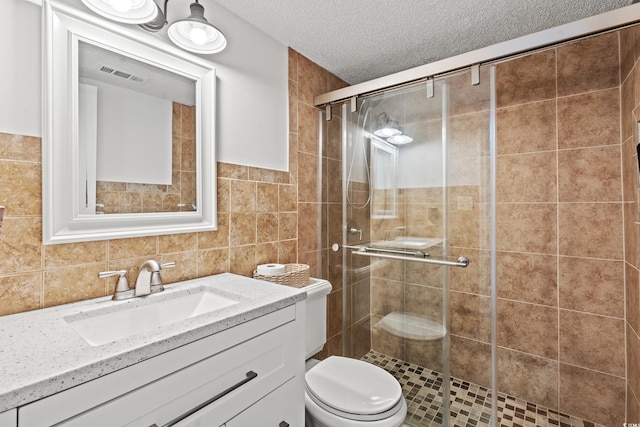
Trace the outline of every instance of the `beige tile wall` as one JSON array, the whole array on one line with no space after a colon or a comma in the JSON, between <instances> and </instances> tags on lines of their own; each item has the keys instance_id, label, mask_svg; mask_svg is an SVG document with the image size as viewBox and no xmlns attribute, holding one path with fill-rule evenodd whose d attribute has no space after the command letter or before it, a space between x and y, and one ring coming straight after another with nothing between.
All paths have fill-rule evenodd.
<instances>
[{"instance_id":1,"label":"beige tile wall","mask_svg":"<svg viewBox=\"0 0 640 427\"><path fill-rule=\"evenodd\" d=\"M498 328L497 332L499 389L536 403L607 425L621 425L625 412L625 354L621 351L625 338L623 211L620 120L619 33L613 32L562 45L497 65L497 160Z\"/></svg>"},{"instance_id":2,"label":"beige tile wall","mask_svg":"<svg viewBox=\"0 0 640 427\"><path fill-rule=\"evenodd\" d=\"M111 294L116 281L97 279L97 272L110 269L128 269L130 281L142 262L152 257L161 262L176 261L176 268L162 273L166 283L223 272L230 272L250 276L257 264L276 261L284 263L307 262L312 264L312 275L327 275L318 269L320 223L318 214L322 208L315 191L319 164L317 111L312 106L313 96L344 84L327 72L291 50L289 63L290 89L290 125L289 173L218 162L218 231L45 246L41 244L42 203L41 184L41 138L0 133L0 202L7 207L4 223L0 231L0 316ZM329 307L334 313L341 310L337 285ZM336 324L341 324L341 316L335 315L330 318L332 332L338 336ZM333 347L341 347L335 337ZM299 169L304 176L298 177Z\"/></svg>"},{"instance_id":3,"label":"beige tile wall","mask_svg":"<svg viewBox=\"0 0 640 427\"><path fill-rule=\"evenodd\" d=\"M638 170L638 158L636 152L636 146L638 142L638 131L637 124L640 120L640 26L635 26L620 31L620 62L622 86L621 94L622 126L622 172L625 246L624 251L626 317L626 355L627 359L626 388L626 421L630 423L640 423L640 289L639 285L640 253L640 246L638 226L639 215Z\"/></svg>"},{"instance_id":4,"label":"beige tile wall","mask_svg":"<svg viewBox=\"0 0 640 427\"><path fill-rule=\"evenodd\" d=\"M292 173L297 172L298 219L298 254L299 262L310 265L312 276L326 278L331 281L333 288L327 299L327 344L318 356L322 358L336 354L342 354L343 291L342 286L341 261L328 249L335 240L335 236L330 234L341 223L341 186L339 179L341 168L340 132L341 126L339 107L334 109L333 120L329 121L319 120L319 110L312 105L314 96L347 86L346 83L290 48L289 53L289 85L290 135L291 147L297 147L297 155L290 165Z\"/></svg>"},{"instance_id":5,"label":"beige tile wall","mask_svg":"<svg viewBox=\"0 0 640 427\"><path fill-rule=\"evenodd\" d=\"M140 264L151 257L161 262L176 261L176 268L163 272L163 279L168 283L223 272L231 272L250 276L256 264L273 261L296 262L297 229L296 185L289 184L288 173L218 163L218 231L192 233L45 246L41 245L40 177L40 138L0 134L0 152L2 156L0 171L0 182L4 184L0 190L0 197L7 206L0 244L0 315L9 314L107 295L113 292L115 281L98 279L97 273L104 270L127 269L129 279L133 280Z\"/></svg>"}]
</instances>

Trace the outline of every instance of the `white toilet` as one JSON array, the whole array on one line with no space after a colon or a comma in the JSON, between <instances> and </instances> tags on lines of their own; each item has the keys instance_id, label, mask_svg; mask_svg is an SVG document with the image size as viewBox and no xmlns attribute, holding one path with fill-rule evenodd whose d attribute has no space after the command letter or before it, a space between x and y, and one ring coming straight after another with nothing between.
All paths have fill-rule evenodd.
<instances>
[{"instance_id":1,"label":"white toilet","mask_svg":"<svg viewBox=\"0 0 640 427\"><path fill-rule=\"evenodd\" d=\"M403 425L407 410L406 402L402 394L400 385L392 375L380 368L363 361L342 357L332 356L320 362L310 357L322 349L326 341L326 298L331 289L331 285L327 280L312 279L311 284L303 288L307 292L306 305L306 325L305 348L306 357L305 392L305 426L310 427L398 427Z\"/></svg>"}]
</instances>

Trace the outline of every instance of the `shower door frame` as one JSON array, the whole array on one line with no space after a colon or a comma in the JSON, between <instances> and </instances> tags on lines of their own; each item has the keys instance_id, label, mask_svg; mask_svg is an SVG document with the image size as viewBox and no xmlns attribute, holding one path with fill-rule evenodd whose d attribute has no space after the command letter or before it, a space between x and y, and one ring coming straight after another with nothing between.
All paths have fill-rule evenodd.
<instances>
[{"instance_id":1,"label":"shower door frame","mask_svg":"<svg viewBox=\"0 0 640 427\"><path fill-rule=\"evenodd\" d=\"M497 424L497 378L496 307L497 295L496 291L495 182L496 151L495 114L496 110L495 81L495 67L491 65L489 75L489 120L487 129L488 133L488 153L490 157L488 178L489 184L489 217L480 218L480 224L484 223L489 227L490 257L490 291L491 311L490 315L491 335L491 427ZM404 274L401 282L406 283L406 262L417 261L466 268L465 256L457 261L441 261L433 259L414 259L400 255L376 254L376 249L363 246L350 246L348 240L348 201L350 169L349 160L354 154L349 155L349 145L355 153L359 129L352 132L351 128L361 126L358 119L354 125L349 119L347 111L348 103L343 103L341 110L342 116L342 191L343 195L342 222L342 250L343 282L345 289L353 284L349 282L349 266L353 264L351 250L358 251L357 255L394 259L404 262L403 268ZM446 76L439 76L437 80L442 79L441 128L442 196L441 200L442 212L442 227L441 234L443 238L442 259L446 260L449 255L449 167L448 169L450 116L449 107L449 85L446 80ZM446 332L442 342L441 373L443 377L442 390L443 396L441 409L442 413L442 425L448 425L450 414L450 397L450 384L451 378L449 366L450 331L448 267L443 267L441 280L442 298L441 319ZM346 334L349 328L346 310L350 310L353 303L344 292L343 305L345 312L343 316L343 354L353 357L354 351L353 337ZM365 167L369 169L367 174L368 180L373 181L371 165L365 162ZM470 68L466 72L470 73L473 80L477 71ZM369 207L369 217L372 218L372 206ZM373 191L369 182L369 198ZM466 70L458 70L455 74L460 74ZM370 308L370 323L373 315ZM415 82L409 86L415 86L419 82ZM363 154L368 151L363 146Z\"/></svg>"}]
</instances>

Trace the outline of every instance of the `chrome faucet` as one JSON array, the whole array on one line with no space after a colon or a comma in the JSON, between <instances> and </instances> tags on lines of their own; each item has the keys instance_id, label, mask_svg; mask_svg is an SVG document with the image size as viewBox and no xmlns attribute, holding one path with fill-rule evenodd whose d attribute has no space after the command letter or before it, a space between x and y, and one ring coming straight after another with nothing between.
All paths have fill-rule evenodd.
<instances>
[{"instance_id":1,"label":"chrome faucet","mask_svg":"<svg viewBox=\"0 0 640 427\"><path fill-rule=\"evenodd\" d=\"M149 260L144 262L140 268L136 281L134 291L134 296L138 297L139 296L149 295L151 292L151 284L153 273L159 273L160 269L160 266L158 262L154 260Z\"/></svg>"},{"instance_id":2,"label":"chrome faucet","mask_svg":"<svg viewBox=\"0 0 640 427\"><path fill-rule=\"evenodd\" d=\"M141 265L134 288L130 288L126 276L126 270L108 271L98 273L98 278L103 278L118 275L119 277L112 300L120 300L143 296L163 291L164 288L160 274L160 270L164 268L170 268L175 267L175 262L160 264L154 260L148 260Z\"/></svg>"},{"instance_id":3,"label":"chrome faucet","mask_svg":"<svg viewBox=\"0 0 640 427\"><path fill-rule=\"evenodd\" d=\"M136 281L134 292L135 297L149 295L149 294L163 291L164 289L160 274L160 270L164 268L170 268L175 267L175 262L166 263L161 265L156 260L148 260L141 265Z\"/></svg>"}]
</instances>

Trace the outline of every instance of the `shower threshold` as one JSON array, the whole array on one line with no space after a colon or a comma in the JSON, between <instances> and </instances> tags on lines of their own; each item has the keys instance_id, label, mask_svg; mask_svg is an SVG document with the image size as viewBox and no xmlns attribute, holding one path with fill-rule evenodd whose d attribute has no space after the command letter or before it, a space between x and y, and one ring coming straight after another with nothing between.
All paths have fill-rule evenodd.
<instances>
[{"instance_id":1,"label":"shower threshold","mask_svg":"<svg viewBox=\"0 0 640 427\"><path fill-rule=\"evenodd\" d=\"M404 427L436 427L442 425L442 374L371 350L361 359L389 371L400 383L407 403L408 411ZM600 425L498 392L498 426L503 427L525 426L530 427L540 427L552 425L563 427L605 427ZM456 378L450 378L450 426L491 426L491 393L487 388Z\"/></svg>"}]
</instances>

